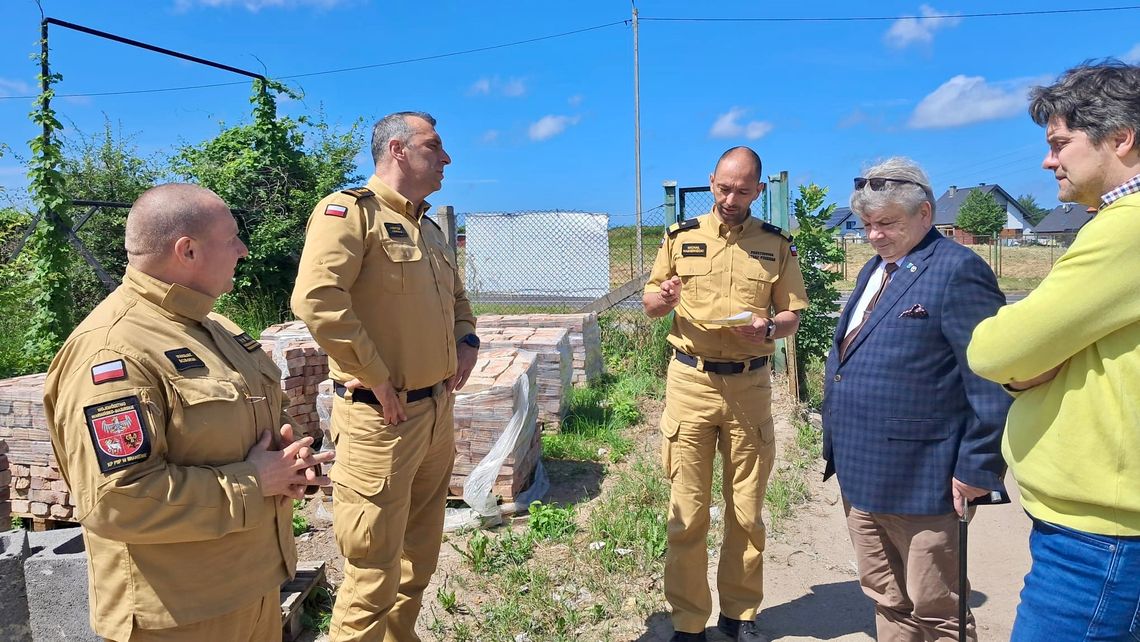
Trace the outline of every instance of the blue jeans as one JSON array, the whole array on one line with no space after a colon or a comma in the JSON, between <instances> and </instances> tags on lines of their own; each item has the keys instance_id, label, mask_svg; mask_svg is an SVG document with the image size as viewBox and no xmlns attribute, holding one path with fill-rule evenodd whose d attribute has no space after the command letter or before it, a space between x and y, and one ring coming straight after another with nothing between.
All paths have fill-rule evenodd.
<instances>
[{"instance_id":1,"label":"blue jeans","mask_svg":"<svg viewBox=\"0 0 1140 642\"><path fill-rule=\"evenodd\" d=\"M1140 642L1140 538L1106 536L1078 531L1054 524L1034 519L1030 536L1031 568L1025 579L1010 642Z\"/></svg>"}]
</instances>

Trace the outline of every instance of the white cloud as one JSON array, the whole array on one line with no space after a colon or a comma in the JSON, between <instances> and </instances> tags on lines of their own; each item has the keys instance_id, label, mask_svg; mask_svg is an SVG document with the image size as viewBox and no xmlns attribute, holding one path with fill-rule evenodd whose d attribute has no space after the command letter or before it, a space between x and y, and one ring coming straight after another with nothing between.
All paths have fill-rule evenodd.
<instances>
[{"instance_id":1,"label":"white cloud","mask_svg":"<svg viewBox=\"0 0 1140 642\"><path fill-rule=\"evenodd\" d=\"M489 144L497 142L500 136L500 131L493 129L485 131L480 139L482 143Z\"/></svg>"},{"instance_id":2,"label":"white cloud","mask_svg":"<svg viewBox=\"0 0 1140 642\"><path fill-rule=\"evenodd\" d=\"M529 130L529 136L532 141L540 141L548 139L560 134L566 130L569 126L575 125L580 121L580 116L552 115L547 115L530 125Z\"/></svg>"},{"instance_id":3,"label":"white cloud","mask_svg":"<svg viewBox=\"0 0 1140 642\"><path fill-rule=\"evenodd\" d=\"M584 98L581 94L577 94L570 97L567 101L570 106L576 107L582 104Z\"/></svg>"},{"instance_id":4,"label":"white cloud","mask_svg":"<svg viewBox=\"0 0 1140 642\"><path fill-rule=\"evenodd\" d=\"M709 131L709 136L713 138L735 138L744 137L750 140L759 139L773 129L773 125L766 121L750 121L744 125L738 121L749 112L745 109L740 107L732 107L729 111L719 116Z\"/></svg>"},{"instance_id":5,"label":"white cloud","mask_svg":"<svg viewBox=\"0 0 1140 642\"><path fill-rule=\"evenodd\" d=\"M255 13L268 8L294 9L304 7L314 7L320 9L330 9L338 6L350 4L356 0L176 0L175 6L177 10L183 11L192 9L196 7L219 8L240 7Z\"/></svg>"},{"instance_id":6,"label":"white cloud","mask_svg":"<svg viewBox=\"0 0 1140 642\"><path fill-rule=\"evenodd\" d=\"M487 78L481 78L474 82L467 92L471 95L486 95L490 93L491 89L491 80Z\"/></svg>"},{"instance_id":7,"label":"white cloud","mask_svg":"<svg viewBox=\"0 0 1140 642\"><path fill-rule=\"evenodd\" d=\"M1138 43L1127 53L1123 55L1121 59L1125 62L1131 64L1140 64L1140 43Z\"/></svg>"},{"instance_id":8,"label":"white cloud","mask_svg":"<svg viewBox=\"0 0 1140 642\"><path fill-rule=\"evenodd\" d=\"M497 93L507 97L520 97L526 94L527 88L525 79L519 78L510 78L505 81L501 80L497 75L493 77L483 77L474 82L468 90L468 95L490 95L493 93Z\"/></svg>"},{"instance_id":9,"label":"white cloud","mask_svg":"<svg viewBox=\"0 0 1140 642\"><path fill-rule=\"evenodd\" d=\"M961 17L955 17L950 14L938 11L929 5L923 4L920 8L920 14L925 18L900 18L894 22L884 36L884 41L890 46L901 49L914 44L928 44L933 42L934 31L957 26L961 21Z\"/></svg>"},{"instance_id":10,"label":"white cloud","mask_svg":"<svg viewBox=\"0 0 1140 642\"><path fill-rule=\"evenodd\" d=\"M526 92L526 86L523 79L511 78L503 85L502 90L503 95L510 97L518 97L524 95Z\"/></svg>"},{"instance_id":11,"label":"white cloud","mask_svg":"<svg viewBox=\"0 0 1140 642\"><path fill-rule=\"evenodd\" d=\"M1026 78L989 83L983 77L958 75L947 81L920 101L909 119L908 126L915 129L953 127L1014 116L1024 111L1027 104L1027 91L1032 86L1049 80L1040 78Z\"/></svg>"},{"instance_id":12,"label":"white cloud","mask_svg":"<svg viewBox=\"0 0 1140 642\"><path fill-rule=\"evenodd\" d=\"M31 85L25 81L13 79L0 78L0 97L20 96L31 95L37 95L39 92L33 89Z\"/></svg>"}]
</instances>

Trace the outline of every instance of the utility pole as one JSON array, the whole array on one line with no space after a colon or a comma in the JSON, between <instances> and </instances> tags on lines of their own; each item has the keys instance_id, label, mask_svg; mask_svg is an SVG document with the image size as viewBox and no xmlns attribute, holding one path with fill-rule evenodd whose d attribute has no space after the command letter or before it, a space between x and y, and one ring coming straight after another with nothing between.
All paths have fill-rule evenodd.
<instances>
[{"instance_id":1,"label":"utility pole","mask_svg":"<svg viewBox=\"0 0 1140 642\"><path fill-rule=\"evenodd\" d=\"M635 159L635 225L637 264L637 276L644 273L644 259L642 231L641 161L640 156L640 118L639 95L638 29L638 10L631 0L632 10L634 77Z\"/></svg>"}]
</instances>

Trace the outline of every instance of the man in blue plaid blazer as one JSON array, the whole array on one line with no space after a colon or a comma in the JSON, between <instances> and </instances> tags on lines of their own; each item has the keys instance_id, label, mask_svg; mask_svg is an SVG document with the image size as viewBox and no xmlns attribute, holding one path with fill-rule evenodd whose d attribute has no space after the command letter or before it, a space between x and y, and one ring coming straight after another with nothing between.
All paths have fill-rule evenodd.
<instances>
[{"instance_id":1,"label":"man in blue plaid blazer","mask_svg":"<svg viewBox=\"0 0 1140 642\"><path fill-rule=\"evenodd\" d=\"M1000 386L975 376L967 366L966 349L975 325L996 313L1005 300L992 271L977 254L932 229L934 198L927 175L909 159L891 158L856 179L850 207L860 217L876 254L861 271L851 298L840 317L826 368L823 410L825 479L837 473L863 591L875 602L878 641L957 640L959 592L957 522L965 498L971 501L1001 489L1005 466L1000 451L1001 435L1011 398ZM969 639L976 640L972 613L966 622Z\"/></svg>"}]
</instances>

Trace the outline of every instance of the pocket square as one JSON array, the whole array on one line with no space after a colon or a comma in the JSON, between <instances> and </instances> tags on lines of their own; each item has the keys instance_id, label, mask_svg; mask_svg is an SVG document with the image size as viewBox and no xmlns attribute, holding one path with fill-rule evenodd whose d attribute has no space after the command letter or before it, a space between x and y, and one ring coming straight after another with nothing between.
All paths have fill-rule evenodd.
<instances>
[{"instance_id":1,"label":"pocket square","mask_svg":"<svg viewBox=\"0 0 1140 642\"><path fill-rule=\"evenodd\" d=\"M927 310L920 304L915 304L898 315L898 318L926 318L929 316Z\"/></svg>"}]
</instances>

